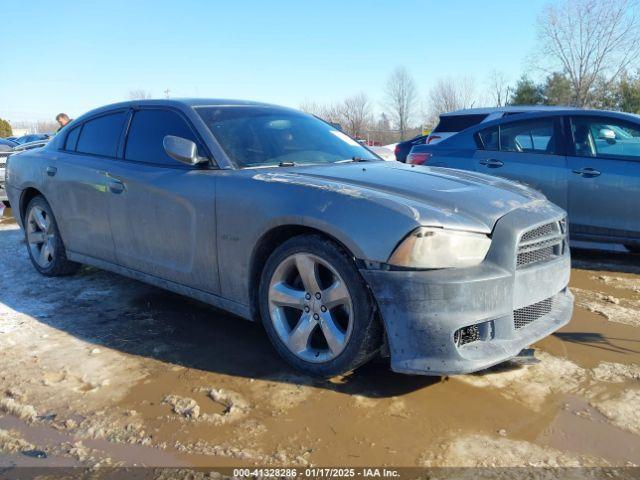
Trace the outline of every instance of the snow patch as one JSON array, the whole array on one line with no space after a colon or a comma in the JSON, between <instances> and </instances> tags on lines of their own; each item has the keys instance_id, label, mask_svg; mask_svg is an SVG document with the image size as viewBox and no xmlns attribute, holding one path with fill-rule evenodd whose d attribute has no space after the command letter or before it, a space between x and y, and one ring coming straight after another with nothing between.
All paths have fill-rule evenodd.
<instances>
[{"instance_id":1,"label":"snow patch","mask_svg":"<svg viewBox=\"0 0 640 480\"><path fill-rule=\"evenodd\" d=\"M216 424L230 423L237 420L247 414L250 409L248 404L240 394L224 389L210 389L207 393L211 399L225 407L224 413L220 414L206 414L205 419L210 422Z\"/></svg>"},{"instance_id":2,"label":"snow patch","mask_svg":"<svg viewBox=\"0 0 640 480\"><path fill-rule=\"evenodd\" d=\"M430 452L422 456L421 462L423 466L432 467L570 467L593 466L605 466L609 464L603 459L587 456L574 455L551 448L537 445L529 442L501 437L496 438L479 434L474 434L457 438L446 444L442 445L440 452Z\"/></svg>"},{"instance_id":3,"label":"snow patch","mask_svg":"<svg viewBox=\"0 0 640 480\"><path fill-rule=\"evenodd\" d=\"M168 395L163 399L163 403L171 406L174 413L179 415L188 419L197 419L200 415L200 408L198 404L194 399L187 397L182 397L175 395Z\"/></svg>"},{"instance_id":4,"label":"snow patch","mask_svg":"<svg viewBox=\"0 0 640 480\"><path fill-rule=\"evenodd\" d=\"M455 381L461 381L476 387L493 389L508 398L523 404L532 409L538 411L547 397L552 394L576 392L586 377L585 370L567 359L556 357L542 351L536 351L536 357L541 361L537 364L524 366L510 370L500 370L493 369L474 374L452 377Z\"/></svg>"},{"instance_id":5,"label":"snow patch","mask_svg":"<svg viewBox=\"0 0 640 480\"><path fill-rule=\"evenodd\" d=\"M604 382L620 383L628 380L640 380L640 365L633 364L628 365L610 362L602 362L592 370L592 375L596 380Z\"/></svg>"},{"instance_id":6,"label":"snow patch","mask_svg":"<svg viewBox=\"0 0 640 480\"><path fill-rule=\"evenodd\" d=\"M29 405L23 404L11 397L5 397L0 400L0 411L10 414L23 420L30 421L35 421L38 415L36 410L33 406Z\"/></svg>"},{"instance_id":7,"label":"snow patch","mask_svg":"<svg viewBox=\"0 0 640 480\"><path fill-rule=\"evenodd\" d=\"M614 425L631 432L640 435L640 390L631 389L625 391L617 397L601 400L593 400L592 405L596 408L611 421Z\"/></svg>"},{"instance_id":8,"label":"snow patch","mask_svg":"<svg viewBox=\"0 0 640 480\"><path fill-rule=\"evenodd\" d=\"M0 451L7 453L16 453L20 451L36 449L34 445L24 440L18 432L13 430L8 430L0 429Z\"/></svg>"},{"instance_id":9,"label":"snow patch","mask_svg":"<svg viewBox=\"0 0 640 480\"><path fill-rule=\"evenodd\" d=\"M575 295L577 305L590 311L596 313L613 322L629 325L636 327L640 327L640 301L636 300L619 299L610 295L606 295L598 292L588 291L576 288L571 289Z\"/></svg>"}]
</instances>

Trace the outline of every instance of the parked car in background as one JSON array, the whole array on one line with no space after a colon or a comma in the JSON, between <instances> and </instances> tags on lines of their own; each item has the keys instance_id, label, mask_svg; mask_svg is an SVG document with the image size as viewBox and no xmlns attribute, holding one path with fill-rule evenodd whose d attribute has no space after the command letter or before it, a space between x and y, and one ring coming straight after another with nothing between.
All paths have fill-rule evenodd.
<instances>
[{"instance_id":1,"label":"parked car in background","mask_svg":"<svg viewBox=\"0 0 640 480\"><path fill-rule=\"evenodd\" d=\"M8 199L6 191L5 182L6 160L8 156L12 153L12 147L7 144L5 140L0 140L0 202L8 203Z\"/></svg>"},{"instance_id":2,"label":"parked car in background","mask_svg":"<svg viewBox=\"0 0 640 480\"><path fill-rule=\"evenodd\" d=\"M640 203L640 117L629 114L592 110L564 109L507 117L470 128L435 145L416 146L410 153L407 163L455 168L491 174L518 181L542 192L553 202L567 210L572 240L625 244L630 251L640 252L640 215L637 210Z\"/></svg>"},{"instance_id":3,"label":"parked car in background","mask_svg":"<svg viewBox=\"0 0 640 480\"><path fill-rule=\"evenodd\" d=\"M41 147L47 144L52 138L45 138L43 139L37 140L20 144L19 144L12 149L13 154L14 153Z\"/></svg>"},{"instance_id":4,"label":"parked car in background","mask_svg":"<svg viewBox=\"0 0 640 480\"><path fill-rule=\"evenodd\" d=\"M46 133L40 133L38 134L31 134L25 135L20 137L15 140L17 144L23 144L32 142L37 141L48 140L54 136L54 134Z\"/></svg>"},{"instance_id":5,"label":"parked car in background","mask_svg":"<svg viewBox=\"0 0 640 480\"><path fill-rule=\"evenodd\" d=\"M80 262L119 273L210 303L249 319L261 320L276 350L290 365L309 374L326 377L352 370L380 353L390 354L392 368L398 372L434 375L461 373L482 369L518 355L520 350L568 323L572 313L572 297L567 287L571 267L564 229L565 212L533 190L502 179L444 169L424 169L381 160L344 133L310 115L287 108L253 102L197 99L131 101L99 108L75 120L43 148L21 152L8 157L8 190L17 220L25 231L27 248L34 268L45 276L71 274Z\"/></svg>"},{"instance_id":6,"label":"parked car in background","mask_svg":"<svg viewBox=\"0 0 640 480\"><path fill-rule=\"evenodd\" d=\"M481 123L495 120L517 114L544 111L553 111L563 107L547 106L506 106L504 107L478 108L465 109L441 114L439 120L438 124L423 143L428 145L435 144L468 128Z\"/></svg>"},{"instance_id":7,"label":"parked car in background","mask_svg":"<svg viewBox=\"0 0 640 480\"><path fill-rule=\"evenodd\" d=\"M14 147L18 145L17 143L13 141L8 139L0 138L0 152L7 151L11 151Z\"/></svg>"},{"instance_id":8,"label":"parked car in background","mask_svg":"<svg viewBox=\"0 0 640 480\"><path fill-rule=\"evenodd\" d=\"M422 144L426 142L428 135L419 135L413 138L396 144L394 149L395 159L400 162L406 162L406 158L409 153L414 146Z\"/></svg>"},{"instance_id":9,"label":"parked car in background","mask_svg":"<svg viewBox=\"0 0 640 480\"><path fill-rule=\"evenodd\" d=\"M45 139L38 140L22 144L18 144L15 142L4 139L0 139L0 201L7 205L9 204L5 185L6 165L8 157L13 154L24 151L42 147L50 141L50 137Z\"/></svg>"}]
</instances>

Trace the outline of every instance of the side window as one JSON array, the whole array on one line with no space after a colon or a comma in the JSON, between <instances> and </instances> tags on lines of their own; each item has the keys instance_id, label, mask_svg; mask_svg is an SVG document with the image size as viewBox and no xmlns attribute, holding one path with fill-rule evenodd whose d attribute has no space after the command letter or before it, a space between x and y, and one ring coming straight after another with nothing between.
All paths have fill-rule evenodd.
<instances>
[{"instance_id":1,"label":"side window","mask_svg":"<svg viewBox=\"0 0 640 480\"><path fill-rule=\"evenodd\" d=\"M572 117L571 126L575 155L586 157L633 157L640 160L640 125L609 118L594 118Z\"/></svg>"},{"instance_id":2,"label":"side window","mask_svg":"<svg viewBox=\"0 0 640 480\"><path fill-rule=\"evenodd\" d=\"M499 150L499 128L496 126L481 131L477 134L478 136L480 147L485 150Z\"/></svg>"},{"instance_id":3,"label":"side window","mask_svg":"<svg viewBox=\"0 0 640 480\"><path fill-rule=\"evenodd\" d=\"M500 126L500 151L527 153L557 154L554 123L553 119L543 119L511 123Z\"/></svg>"},{"instance_id":4,"label":"side window","mask_svg":"<svg viewBox=\"0 0 640 480\"><path fill-rule=\"evenodd\" d=\"M75 151L79 136L82 125L79 125L69 132L66 139L64 149L70 151Z\"/></svg>"},{"instance_id":5,"label":"side window","mask_svg":"<svg viewBox=\"0 0 640 480\"><path fill-rule=\"evenodd\" d=\"M135 161L173 166L178 166L177 162L166 154L163 145L163 140L166 135L174 135L194 141L198 147L198 154L203 156L204 152L193 132L183 118L177 113L170 110L150 109L135 111L131 124L128 135L125 153L125 159Z\"/></svg>"},{"instance_id":6,"label":"side window","mask_svg":"<svg viewBox=\"0 0 640 480\"><path fill-rule=\"evenodd\" d=\"M85 122L82 128L77 142L76 151L80 153L84 153L112 157L116 157L118 143L126 116L126 111L101 116L89 121Z\"/></svg>"}]
</instances>

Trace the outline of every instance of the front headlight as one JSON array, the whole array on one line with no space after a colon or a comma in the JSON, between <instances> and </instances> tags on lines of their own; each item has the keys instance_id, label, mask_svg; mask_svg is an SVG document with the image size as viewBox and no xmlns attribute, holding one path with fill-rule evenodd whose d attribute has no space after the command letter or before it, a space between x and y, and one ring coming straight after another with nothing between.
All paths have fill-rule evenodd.
<instances>
[{"instance_id":1,"label":"front headlight","mask_svg":"<svg viewBox=\"0 0 640 480\"><path fill-rule=\"evenodd\" d=\"M412 232L408 237L403 240L390 257L388 263L392 265L412 268L437 269L435 268L466 267L476 265L484 260L491 244L491 240L488 235L429 227L421 227Z\"/></svg>"}]
</instances>

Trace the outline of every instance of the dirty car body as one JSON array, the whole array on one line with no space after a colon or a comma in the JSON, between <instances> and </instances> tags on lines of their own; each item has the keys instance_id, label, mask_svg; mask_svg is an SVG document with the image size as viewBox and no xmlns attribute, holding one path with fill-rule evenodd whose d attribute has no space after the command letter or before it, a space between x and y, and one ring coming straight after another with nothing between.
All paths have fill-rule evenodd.
<instances>
[{"instance_id":1,"label":"dirty car body","mask_svg":"<svg viewBox=\"0 0 640 480\"><path fill-rule=\"evenodd\" d=\"M505 180L474 173L384 162L326 123L292 109L251 102L195 99L191 100L149 100L120 103L89 112L68 125L44 148L12 155L8 165L8 195L26 232L32 260L45 248L36 215L49 209L33 199L43 197L57 223L59 243L50 245L51 251L63 245L67 260L99 267L204 301L248 319L281 319L273 330L276 340L284 327L299 342L288 360L299 368L338 361L358 338L358 321L352 322L364 303L372 303L368 314L383 326L380 342L348 365L357 366L374 351L390 353L392 370L408 373L440 375L476 371L516 356L520 350L565 325L572 315L572 297L567 288L570 266L563 210L547 201L541 194ZM312 259L314 277L320 268L330 280L313 295L297 262L293 277L277 276L292 262ZM280 300L273 292L284 285L291 299L302 292L292 326L286 328ZM191 165L167 158L167 139L177 138L180 145L193 146ZM333 305L327 297L341 282L347 286L339 313L347 320L330 324ZM343 254L357 275L352 276L340 262ZM323 373L343 371L345 363ZM303 325L310 325L304 336L297 335ZM36 222L28 209L34 203ZM166 125L181 121L171 132ZM306 147L295 142L304 136ZM276 144L278 153L266 152ZM361 293L354 282L366 287ZM49 250L40 257L53 257ZM265 277L271 267L275 274Z\"/></svg>"}]
</instances>

